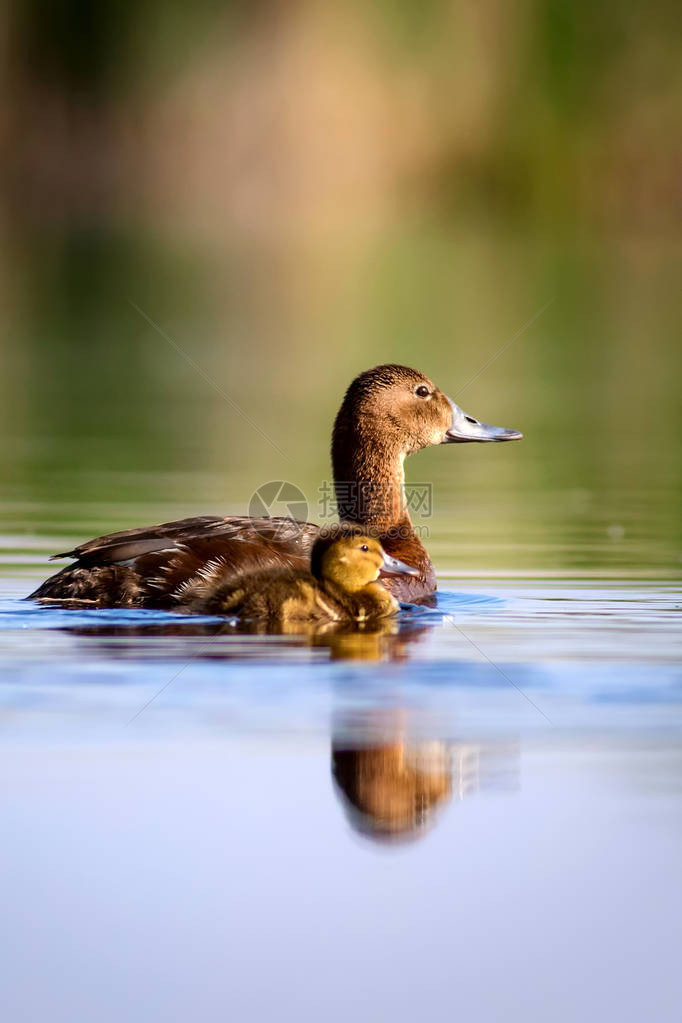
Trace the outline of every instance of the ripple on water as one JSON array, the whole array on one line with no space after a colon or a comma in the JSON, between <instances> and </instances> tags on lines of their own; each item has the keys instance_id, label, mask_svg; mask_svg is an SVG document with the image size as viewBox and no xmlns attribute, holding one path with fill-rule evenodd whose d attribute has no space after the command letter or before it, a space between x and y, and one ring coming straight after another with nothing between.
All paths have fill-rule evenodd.
<instances>
[{"instance_id":1,"label":"ripple on water","mask_svg":"<svg viewBox=\"0 0 682 1023\"><path fill-rule=\"evenodd\" d=\"M182 616L162 611L132 609L72 610L13 599L0 601L0 625L4 649L0 704L6 710L21 708L62 713L134 712L151 700L150 719L171 711L195 722L210 713L234 715L234 721L254 727L321 728L337 707L403 702L449 724L447 728L492 728L510 731L527 728L678 728L682 709L682 673L680 669L679 591L673 584L622 585L486 582L442 583L434 607L405 605L397 621L374 633L310 637L241 634L219 619Z\"/></svg>"}]
</instances>

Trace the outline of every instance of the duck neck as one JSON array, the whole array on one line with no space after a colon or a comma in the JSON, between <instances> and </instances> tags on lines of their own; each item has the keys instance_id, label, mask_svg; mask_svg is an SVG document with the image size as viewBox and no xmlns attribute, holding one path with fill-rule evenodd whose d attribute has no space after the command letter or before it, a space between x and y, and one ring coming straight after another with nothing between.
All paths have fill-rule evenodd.
<instances>
[{"instance_id":1,"label":"duck neck","mask_svg":"<svg viewBox=\"0 0 682 1023\"><path fill-rule=\"evenodd\" d=\"M405 534L414 533L407 507L405 492L404 461L405 455L398 447L393 447L373 436L363 436L361 430L345 431L335 430L332 452L335 491L339 518L383 534L399 530Z\"/></svg>"}]
</instances>

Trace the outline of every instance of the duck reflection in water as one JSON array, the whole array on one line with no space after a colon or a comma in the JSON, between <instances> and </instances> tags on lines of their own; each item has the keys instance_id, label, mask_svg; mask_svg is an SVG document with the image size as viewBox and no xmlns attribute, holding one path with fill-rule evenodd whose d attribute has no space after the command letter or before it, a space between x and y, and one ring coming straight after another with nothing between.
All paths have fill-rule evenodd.
<instances>
[{"instance_id":1,"label":"duck reflection in water","mask_svg":"<svg viewBox=\"0 0 682 1023\"><path fill-rule=\"evenodd\" d=\"M508 789L518 787L518 745L411 738L408 717L403 710L389 712L366 712L338 722L332 742L331 763L336 790L353 829L364 837L385 844L409 841L422 837L436 821L441 810L452 800L461 800L485 788Z\"/></svg>"},{"instance_id":2,"label":"duck reflection in water","mask_svg":"<svg viewBox=\"0 0 682 1023\"><path fill-rule=\"evenodd\" d=\"M243 639L249 644L248 653L251 658L261 653L269 659L279 645L284 659L293 645L329 651L329 659L372 662L385 661L403 662L409 659L411 646L426 637L433 626L412 620L406 621L394 615L358 623L296 620L283 622L279 620L238 618L205 620L193 620L189 617L149 624L99 624L71 626L64 629L72 634L99 638L103 649L109 649L109 640L115 641L110 649L119 655L126 650L126 638L132 654L146 641L151 644L161 637L182 641L173 651L177 656L241 661L246 654Z\"/></svg>"}]
</instances>

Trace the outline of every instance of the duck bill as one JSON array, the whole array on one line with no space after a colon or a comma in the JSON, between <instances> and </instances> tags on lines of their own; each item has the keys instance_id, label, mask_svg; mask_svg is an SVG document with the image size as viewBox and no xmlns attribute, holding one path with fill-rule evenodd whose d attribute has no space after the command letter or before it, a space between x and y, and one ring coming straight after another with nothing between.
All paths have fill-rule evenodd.
<instances>
[{"instance_id":1,"label":"duck bill","mask_svg":"<svg viewBox=\"0 0 682 1023\"><path fill-rule=\"evenodd\" d=\"M497 442L517 440L521 439L523 434L517 430L489 425L482 422L467 414L449 398L447 398L452 410L452 424L446 432L442 443L487 442Z\"/></svg>"},{"instance_id":2,"label":"duck bill","mask_svg":"<svg viewBox=\"0 0 682 1023\"><path fill-rule=\"evenodd\" d=\"M419 570L408 565L384 552L383 557L383 563L379 573L380 576L397 575L402 575L419 576Z\"/></svg>"}]
</instances>

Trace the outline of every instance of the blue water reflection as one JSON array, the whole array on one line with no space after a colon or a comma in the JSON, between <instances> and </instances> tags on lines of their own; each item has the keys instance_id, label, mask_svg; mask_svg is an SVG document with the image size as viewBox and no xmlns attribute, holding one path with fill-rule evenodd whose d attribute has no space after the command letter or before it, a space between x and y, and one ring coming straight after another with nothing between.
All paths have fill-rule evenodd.
<instances>
[{"instance_id":1,"label":"blue water reflection","mask_svg":"<svg viewBox=\"0 0 682 1023\"><path fill-rule=\"evenodd\" d=\"M443 1004L477 1019L537 1020L672 1018L682 992L676 958L682 934L679 867L682 748L679 593L673 585L524 584L500 581L441 591L436 608L409 608L384 632L317 637L244 634L224 623L143 611L70 611L5 600L0 605L0 747L4 948L5 984L1 995L7 1019L210 1019L218 1004L234 1019L409 1020L442 1013ZM35 961L41 962L41 985L33 984Z\"/></svg>"}]
</instances>

